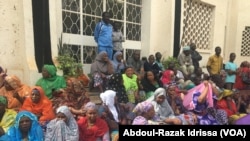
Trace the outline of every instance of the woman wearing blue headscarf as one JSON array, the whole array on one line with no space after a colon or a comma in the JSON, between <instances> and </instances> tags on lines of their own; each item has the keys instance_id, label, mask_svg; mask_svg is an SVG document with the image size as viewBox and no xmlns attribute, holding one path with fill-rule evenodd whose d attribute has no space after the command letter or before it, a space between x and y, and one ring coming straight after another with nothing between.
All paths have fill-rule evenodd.
<instances>
[{"instance_id":1,"label":"woman wearing blue headscarf","mask_svg":"<svg viewBox=\"0 0 250 141\"><path fill-rule=\"evenodd\" d=\"M11 127L9 129L7 133L8 136L10 137L11 141L42 141L44 140L44 136L43 131L41 127L38 122L36 115L35 115L30 112L26 111L22 111L18 113L15 120L15 124Z\"/></svg>"},{"instance_id":2,"label":"woman wearing blue headscarf","mask_svg":"<svg viewBox=\"0 0 250 141\"><path fill-rule=\"evenodd\" d=\"M123 56L122 52L119 51L114 54L112 62L114 70L115 70L115 73L123 73L126 66L126 62L123 60Z\"/></svg>"}]
</instances>

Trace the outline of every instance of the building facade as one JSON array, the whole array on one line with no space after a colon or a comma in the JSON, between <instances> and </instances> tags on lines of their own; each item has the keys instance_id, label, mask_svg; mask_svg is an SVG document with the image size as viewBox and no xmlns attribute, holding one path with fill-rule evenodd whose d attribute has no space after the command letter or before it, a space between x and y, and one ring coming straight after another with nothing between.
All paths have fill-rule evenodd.
<instances>
[{"instance_id":1,"label":"building facade","mask_svg":"<svg viewBox=\"0 0 250 141\"><path fill-rule=\"evenodd\" d=\"M103 11L107 11L111 13L111 20L119 22L122 24L121 30L126 38L123 45L125 49L124 56L128 57L135 50L141 50L141 56L147 56L159 51L163 54L163 58L178 55L182 46L186 45L194 41L197 45L198 51L202 54L203 58L200 66L205 67L208 57L214 53L214 48L219 45L222 49L222 54L225 62L229 60L229 55L232 51L236 53L236 63L239 65L243 60L247 60L250 55L250 17L249 13L250 5L250 1L246 0L165 0L12 0L10 1L0 0L1 19L0 32L1 38L0 42L1 48L0 53L2 58L0 61L1 66L8 69L8 74L14 74L20 77L25 84L34 85L37 79L41 77L41 66L45 63L52 63L57 64L56 59L58 52L58 44L62 43L65 46L70 49L76 59L84 64L84 72L89 73L91 64L96 55L96 44L93 37L93 33L95 25L100 19Z\"/></svg>"}]
</instances>

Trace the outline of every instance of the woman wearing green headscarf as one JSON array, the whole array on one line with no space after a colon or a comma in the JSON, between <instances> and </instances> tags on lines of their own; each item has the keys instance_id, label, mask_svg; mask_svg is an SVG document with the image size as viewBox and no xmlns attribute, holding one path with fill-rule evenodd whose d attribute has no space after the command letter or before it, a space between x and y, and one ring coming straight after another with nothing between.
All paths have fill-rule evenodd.
<instances>
[{"instance_id":1,"label":"woman wearing green headscarf","mask_svg":"<svg viewBox=\"0 0 250 141\"><path fill-rule=\"evenodd\" d=\"M14 124L15 120L17 114L16 111L15 111L11 109L7 109L7 106L8 102L6 97L2 96L0 96L0 140L5 140L5 134L9 128L10 127Z\"/></svg>"},{"instance_id":2,"label":"woman wearing green headscarf","mask_svg":"<svg viewBox=\"0 0 250 141\"><path fill-rule=\"evenodd\" d=\"M50 99L52 99L53 95L58 94L60 94L63 90L63 88L66 88L66 82L63 76L61 76L57 75L57 70L55 66L53 65L44 64L42 71L42 75L43 77L39 79L36 83L36 86L41 86L45 92L46 96Z\"/></svg>"}]
</instances>

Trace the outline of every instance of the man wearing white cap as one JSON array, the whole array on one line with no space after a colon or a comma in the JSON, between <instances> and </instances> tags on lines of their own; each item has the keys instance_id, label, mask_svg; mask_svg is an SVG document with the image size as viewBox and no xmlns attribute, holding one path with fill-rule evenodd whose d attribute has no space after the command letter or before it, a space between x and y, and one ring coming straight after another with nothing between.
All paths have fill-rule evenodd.
<instances>
[{"instance_id":1,"label":"man wearing white cap","mask_svg":"<svg viewBox=\"0 0 250 141\"><path fill-rule=\"evenodd\" d=\"M178 59L178 60L180 64L180 68L184 75L186 79L189 79L189 76L194 72L194 68L190 52L190 46L184 46L183 49L182 53L179 54Z\"/></svg>"}]
</instances>

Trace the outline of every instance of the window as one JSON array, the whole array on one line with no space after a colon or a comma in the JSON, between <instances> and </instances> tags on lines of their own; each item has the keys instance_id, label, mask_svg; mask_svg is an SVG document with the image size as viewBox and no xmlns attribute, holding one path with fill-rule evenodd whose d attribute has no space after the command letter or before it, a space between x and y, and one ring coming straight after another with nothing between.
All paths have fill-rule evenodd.
<instances>
[{"instance_id":1,"label":"window","mask_svg":"<svg viewBox=\"0 0 250 141\"><path fill-rule=\"evenodd\" d=\"M64 39L63 43L69 48L78 46L78 50L71 48L72 52L76 52L75 56L81 56L77 57L79 62L86 64L91 64L97 53L96 44L93 38L94 29L97 22L101 21L102 15L101 17L103 11L108 11L111 15L111 21L116 21L121 23L121 29L126 38L126 42L141 42L141 16L142 0L62 0L62 21L63 27L62 31L63 33ZM124 47L126 51L126 46L124 46Z\"/></svg>"}]
</instances>

